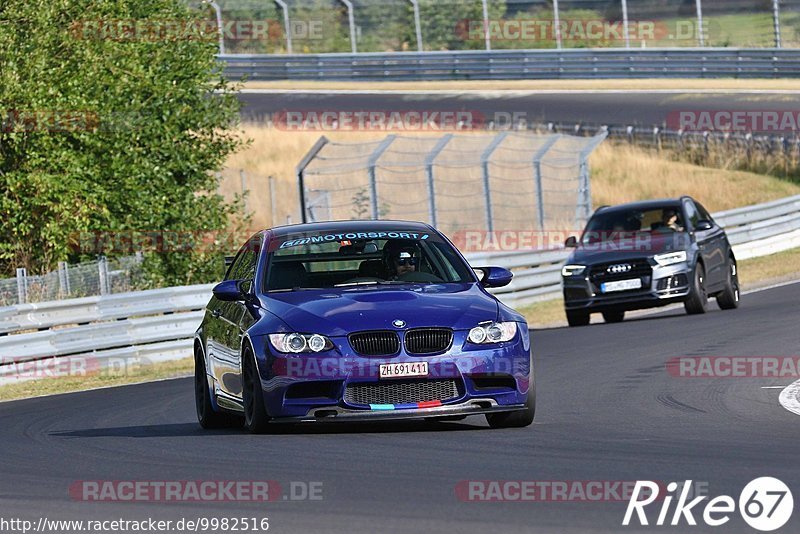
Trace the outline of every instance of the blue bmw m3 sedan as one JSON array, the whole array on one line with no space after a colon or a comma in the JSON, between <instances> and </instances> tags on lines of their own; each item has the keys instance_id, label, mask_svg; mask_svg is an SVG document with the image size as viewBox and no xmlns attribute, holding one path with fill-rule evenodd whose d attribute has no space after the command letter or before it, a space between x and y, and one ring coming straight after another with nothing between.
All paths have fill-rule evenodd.
<instances>
[{"instance_id":1,"label":"blue bmw m3 sedan","mask_svg":"<svg viewBox=\"0 0 800 534\"><path fill-rule=\"evenodd\" d=\"M513 273L498 267L472 267L446 237L427 224L402 221L345 221L291 225L258 232L244 244L228 267L224 280L216 286L194 340L196 409L203 428L242 425L254 433L265 432L280 422L363 421L395 419L461 419L474 414L484 414L490 427L523 427L533 423L535 408L535 391L529 332L525 318L499 301L486 289L510 284Z\"/></svg>"}]
</instances>

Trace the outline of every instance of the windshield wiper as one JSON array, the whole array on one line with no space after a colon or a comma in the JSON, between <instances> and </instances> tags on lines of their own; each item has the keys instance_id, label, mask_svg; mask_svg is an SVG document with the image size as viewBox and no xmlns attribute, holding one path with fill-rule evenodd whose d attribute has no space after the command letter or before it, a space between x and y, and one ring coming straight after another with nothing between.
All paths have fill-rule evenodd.
<instances>
[{"instance_id":1,"label":"windshield wiper","mask_svg":"<svg viewBox=\"0 0 800 534\"><path fill-rule=\"evenodd\" d=\"M336 283L333 287L339 288L340 287L359 286L364 285L374 285L382 282L374 281L360 281L358 282L348 282L337 284Z\"/></svg>"}]
</instances>

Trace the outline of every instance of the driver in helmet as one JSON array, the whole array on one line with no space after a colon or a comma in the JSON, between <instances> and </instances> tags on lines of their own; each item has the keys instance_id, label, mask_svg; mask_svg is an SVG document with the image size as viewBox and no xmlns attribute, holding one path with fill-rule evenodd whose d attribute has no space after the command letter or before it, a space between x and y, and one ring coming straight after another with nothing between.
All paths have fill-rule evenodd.
<instances>
[{"instance_id":1,"label":"driver in helmet","mask_svg":"<svg viewBox=\"0 0 800 534\"><path fill-rule=\"evenodd\" d=\"M418 263L417 249L412 242L394 241L389 241L384 247L383 252L384 260L390 280L397 280L406 274L416 272Z\"/></svg>"}]
</instances>

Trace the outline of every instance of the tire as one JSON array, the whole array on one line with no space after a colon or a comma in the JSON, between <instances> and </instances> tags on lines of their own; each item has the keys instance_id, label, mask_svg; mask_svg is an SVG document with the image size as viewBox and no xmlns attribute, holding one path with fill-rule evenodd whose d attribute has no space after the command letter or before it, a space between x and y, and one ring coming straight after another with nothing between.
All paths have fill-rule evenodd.
<instances>
[{"instance_id":1,"label":"tire","mask_svg":"<svg viewBox=\"0 0 800 534\"><path fill-rule=\"evenodd\" d=\"M566 315L569 326L572 327L587 326L590 322L590 313L582 310L566 310Z\"/></svg>"},{"instance_id":2,"label":"tire","mask_svg":"<svg viewBox=\"0 0 800 534\"><path fill-rule=\"evenodd\" d=\"M605 323L618 323L624 321L625 311L609 311L602 313Z\"/></svg>"},{"instance_id":3,"label":"tire","mask_svg":"<svg viewBox=\"0 0 800 534\"><path fill-rule=\"evenodd\" d=\"M205 429L212 429L241 427L243 419L239 416L225 412L218 412L214 411L211 399L211 392L209 388L204 358L201 351L195 350L195 391L196 409L199 425Z\"/></svg>"},{"instance_id":4,"label":"tire","mask_svg":"<svg viewBox=\"0 0 800 534\"><path fill-rule=\"evenodd\" d=\"M716 300L720 309L725 310L735 309L739 307L740 297L740 290L739 286L737 265L735 259L731 257L729 260L730 263L727 271L728 273L725 288L722 292L717 295Z\"/></svg>"},{"instance_id":5,"label":"tire","mask_svg":"<svg viewBox=\"0 0 800 534\"><path fill-rule=\"evenodd\" d=\"M531 380L527 398L524 409L514 411L489 414L485 415L487 422L491 428L495 429L500 428L517 428L526 427L532 424L535 416L536 396L535 384L533 378L533 370L531 367Z\"/></svg>"},{"instance_id":6,"label":"tire","mask_svg":"<svg viewBox=\"0 0 800 534\"><path fill-rule=\"evenodd\" d=\"M244 425L247 430L254 434L259 434L264 433L268 430L270 418L267 413L264 403L263 394L260 381L253 354L250 348L246 348L243 353L242 358L243 392L244 416Z\"/></svg>"},{"instance_id":7,"label":"tire","mask_svg":"<svg viewBox=\"0 0 800 534\"><path fill-rule=\"evenodd\" d=\"M705 271L702 264L698 263L695 268L692 287L688 297L684 304L685 309L688 314L692 315L705 313L707 308L708 298L705 286Z\"/></svg>"}]
</instances>

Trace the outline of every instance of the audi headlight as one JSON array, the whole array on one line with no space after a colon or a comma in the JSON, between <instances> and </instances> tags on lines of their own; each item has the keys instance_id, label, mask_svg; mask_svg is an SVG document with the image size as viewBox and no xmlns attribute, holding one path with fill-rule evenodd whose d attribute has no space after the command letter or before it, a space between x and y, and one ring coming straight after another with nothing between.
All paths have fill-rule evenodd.
<instances>
[{"instance_id":1,"label":"audi headlight","mask_svg":"<svg viewBox=\"0 0 800 534\"><path fill-rule=\"evenodd\" d=\"M673 252L661 254L654 256L654 260L662 267L684 262L686 262L687 258L687 253L684 251L679 251L677 252Z\"/></svg>"},{"instance_id":2,"label":"audi headlight","mask_svg":"<svg viewBox=\"0 0 800 534\"><path fill-rule=\"evenodd\" d=\"M269 334L270 343L275 350L282 353L316 353L332 349L334 344L327 337L317 334L310 334L291 333L287 334Z\"/></svg>"},{"instance_id":3,"label":"audi headlight","mask_svg":"<svg viewBox=\"0 0 800 534\"><path fill-rule=\"evenodd\" d=\"M517 326L516 322L489 322L482 323L470 330L468 336L469 341L476 344L485 344L509 341L514 338L517 330Z\"/></svg>"},{"instance_id":4,"label":"audi headlight","mask_svg":"<svg viewBox=\"0 0 800 534\"><path fill-rule=\"evenodd\" d=\"M586 269L586 266L580 265L565 265L562 269L562 276L565 277L577 276L583 274Z\"/></svg>"}]
</instances>

